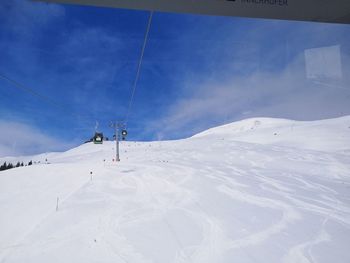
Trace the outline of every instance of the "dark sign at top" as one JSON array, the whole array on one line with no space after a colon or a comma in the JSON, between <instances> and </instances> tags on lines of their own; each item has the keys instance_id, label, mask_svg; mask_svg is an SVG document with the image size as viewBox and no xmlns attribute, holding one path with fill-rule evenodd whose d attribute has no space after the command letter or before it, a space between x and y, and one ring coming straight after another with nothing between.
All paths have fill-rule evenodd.
<instances>
[{"instance_id":1,"label":"dark sign at top","mask_svg":"<svg viewBox=\"0 0 350 263\"><path fill-rule=\"evenodd\" d=\"M184 13L231 16L256 18L277 19L303 21L326 22L350 24L350 0L271 0L205 0L201 1L175 0L87 0L33 0L37 1L56 2L83 5L87 5L144 10L152 10L158 12L167 12Z\"/></svg>"},{"instance_id":2,"label":"dark sign at top","mask_svg":"<svg viewBox=\"0 0 350 263\"><path fill-rule=\"evenodd\" d=\"M263 5L267 5L284 6L288 6L288 0L241 0L241 3L259 4Z\"/></svg>"}]
</instances>

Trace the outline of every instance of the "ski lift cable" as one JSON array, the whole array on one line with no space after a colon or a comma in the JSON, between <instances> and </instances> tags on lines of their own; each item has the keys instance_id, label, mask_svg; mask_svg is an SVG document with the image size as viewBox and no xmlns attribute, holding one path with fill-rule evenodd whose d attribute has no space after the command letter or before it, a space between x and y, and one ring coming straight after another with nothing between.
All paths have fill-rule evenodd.
<instances>
[{"instance_id":1,"label":"ski lift cable","mask_svg":"<svg viewBox=\"0 0 350 263\"><path fill-rule=\"evenodd\" d=\"M65 109L65 107L59 104L48 97L37 92L32 89L27 87L20 83L0 73L0 77L10 83L16 88L31 94L32 95L40 99L45 102L61 109Z\"/></svg>"},{"instance_id":2,"label":"ski lift cable","mask_svg":"<svg viewBox=\"0 0 350 263\"><path fill-rule=\"evenodd\" d=\"M130 115L131 108L133 103L135 92L139 80L141 69L142 63L147 42L151 25L153 16L153 10L151 10L150 13L148 21L148 23L146 31L142 48L137 70L135 79L133 83L131 96L130 98L126 116L125 119L125 127L127 127L128 120Z\"/></svg>"},{"instance_id":3,"label":"ski lift cable","mask_svg":"<svg viewBox=\"0 0 350 263\"><path fill-rule=\"evenodd\" d=\"M35 97L36 97L42 101L61 110L66 112L68 110L66 106L61 104L46 96L41 94L34 90L11 78L4 75L5 74L0 73L0 78L12 84L12 87L14 87L20 90L30 94ZM71 115L77 119L83 119L87 121L91 120L86 116L74 113L70 113L70 117Z\"/></svg>"}]
</instances>

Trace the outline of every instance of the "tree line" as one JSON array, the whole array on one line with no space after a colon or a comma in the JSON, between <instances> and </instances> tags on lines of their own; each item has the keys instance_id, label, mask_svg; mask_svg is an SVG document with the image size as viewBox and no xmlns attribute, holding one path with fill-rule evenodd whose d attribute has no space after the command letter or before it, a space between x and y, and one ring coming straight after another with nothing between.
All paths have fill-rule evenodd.
<instances>
[{"instance_id":1,"label":"tree line","mask_svg":"<svg viewBox=\"0 0 350 263\"><path fill-rule=\"evenodd\" d=\"M0 171L6 170L19 167L28 166L32 165L34 163L31 161L26 164L25 164L22 162L17 162L17 164L15 164L15 165L9 162L4 162L0 167Z\"/></svg>"}]
</instances>

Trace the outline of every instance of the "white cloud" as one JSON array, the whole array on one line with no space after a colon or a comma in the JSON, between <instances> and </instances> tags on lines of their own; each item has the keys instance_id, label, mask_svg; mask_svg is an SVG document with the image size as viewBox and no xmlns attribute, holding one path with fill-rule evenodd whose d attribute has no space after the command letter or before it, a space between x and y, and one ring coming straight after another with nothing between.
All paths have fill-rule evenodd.
<instances>
[{"instance_id":1,"label":"white cloud","mask_svg":"<svg viewBox=\"0 0 350 263\"><path fill-rule=\"evenodd\" d=\"M57 138L50 137L38 129L23 123L7 121L0 120L0 157L11 156L25 155L34 154L45 152L66 150L72 146L64 141Z\"/></svg>"},{"instance_id":2,"label":"white cloud","mask_svg":"<svg viewBox=\"0 0 350 263\"><path fill-rule=\"evenodd\" d=\"M187 90L186 95L178 100L169 108L161 119L156 121L151 125L150 130L154 130L158 138L168 137L172 138L188 136L213 126L250 117L279 117L302 120L310 120L334 117L350 114L350 89L345 86L310 81L306 78L304 54L301 54L283 70L276 73L256 72L246 76L229 78L224 81L220 80L216 81L210 80L197 83L190 80L185 85ZM343 60L348 59L343 55Z\"/></svg>"},{"instance_id":3,"label":"white cloud","mask_svg":"<svg viewBox=\"0 0 350 263\"><path fill-rule=\"evenodd\" d=\"M211 69L196 73L189 72L186 77L178 78L178 97L164 112L162 116L149 125L146 132L155 134L154 138L165 139L186 137L211 127L230 122L251 117L279 117L303 120L309 120L336 117L350 114L350 89L349 84L350 78L345 74L341 75L333 71L346 72L350 70L349 43L345 37L348 27L339 25L292 22L271 21L257 24L244 31L238 28L231 30L226 28L228 37L221 41L222 37L210 37L215 40L211 49L218 52L218 58L222 57L226 67L222 67L212 56L209 61L204 61L205 65L214 60ZM324 69L328 69L327 73L338 77L329 79L307 78L306 64L304 50L316 49L325 56ZM330 46L339 52L327 52ZM209 52L202 52L205 58ZM239 43L234 42L239 39Z\"/></svg>"},{"instance_id":4,"label":"white cloud","mask_svg":"<svg viewBox=\"0 0 350 263\"><path fill-rule=\"evenodd\" d=\"M0 4L0 14L4 19L4 27L12 32L16 32L18 34L22 36L30 36L34 37L33 34L36 33L36 34L42 31L42 27L49 25L49 23L54 21L58 18L65 16L65 10L63 6L55 4L49 4L37 2L36 3L26 0L11 0Z\"/></svg>"}]
</instances>

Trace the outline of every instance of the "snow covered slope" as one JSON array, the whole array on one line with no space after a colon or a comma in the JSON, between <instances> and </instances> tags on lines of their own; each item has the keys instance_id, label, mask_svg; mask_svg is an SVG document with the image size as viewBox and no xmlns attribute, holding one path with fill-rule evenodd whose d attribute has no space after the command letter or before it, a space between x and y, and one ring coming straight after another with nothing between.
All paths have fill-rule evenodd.
<instances>
[{"instance_id":1,"label":"snow covered slope","mask_svg":"<svg viewBox=\"0 0 350 263\"><path fill-rule=\"evenodd\" d=\"M339 151L349 149L350 133L350 116L340 117L340 118L316 121L298 121L282 119L262 118L252 118L210 129L194 136L195 137L201 137L206 136L228 138L239 141L263 144L273 144L283 146L317 150L324 151Z\"/></svg>"},{"instance_id":2,"label":"snow covered slope","mask_svg":"<svg viewBox=\"0 0 350 263\"><path fill-rule=\"evenodd\" d=\"M261 118L247 120L212 129L186 140L162 142L121 142L121 163L113 163L114 142L107 142L102 145L85 144L64 153L51 153L25 157L38 163L32 166L17 168L0 172L0 262L115 262L162 262L230 262L333 262L346 263L350 261L350 163L349 117L315 122L299 122ZM24 162L23 157L5 159Z\"/></svg>"}]
</instances>

